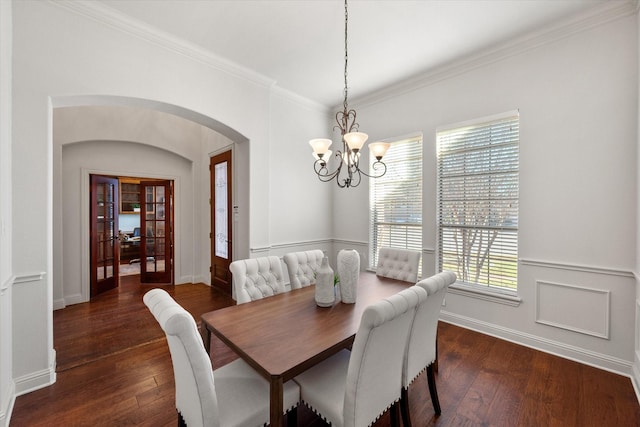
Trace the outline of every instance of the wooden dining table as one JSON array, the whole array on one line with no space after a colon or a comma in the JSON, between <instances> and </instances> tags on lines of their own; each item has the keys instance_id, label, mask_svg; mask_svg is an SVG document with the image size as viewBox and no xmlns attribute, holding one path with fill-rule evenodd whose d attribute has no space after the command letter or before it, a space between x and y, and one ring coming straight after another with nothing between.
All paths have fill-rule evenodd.
<instances>
[{"instance_id":1,"label":"wooden dining table","mask_svg":"<svg viewBox=\"0 0 640 427\"><path fill-rule=\"evenodd\" d=\"M341 350L351 346L359 326L364 309L375 302L392 295L408 287L412 283L379 277L372 273L364 272L359 275L356 304L335 303L330 307L318 307L315 302L315 286L310 286L243 304L228 307L203 314L202 318L205 346L209 352L212 333L227 345L267 380L270 384L270 426L281 426L283 422L283 384L313 366Z\"/></svg>"}]
</instances>

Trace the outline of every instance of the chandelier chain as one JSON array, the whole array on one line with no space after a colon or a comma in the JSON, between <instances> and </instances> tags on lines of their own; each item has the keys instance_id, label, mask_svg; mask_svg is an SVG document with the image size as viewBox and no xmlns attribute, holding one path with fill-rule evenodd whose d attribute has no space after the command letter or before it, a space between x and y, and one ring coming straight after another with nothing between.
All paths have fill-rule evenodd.
<instances>
[{"instance_id":1,"label":"chandelier chain","mask_svg":"<svg viewBox=\"0 0 640 427\"><path fill-rule=\"evenodd\" d=\"M345 26L344 35L345 33L344 42L345 54L344 58L345 62L344 67L344 102L343 104L345 112L348 110L348 83L347 81L348 75L347 69L348 63L348 13L347 0L345 0Z\"/></svg>"}]
</instances>

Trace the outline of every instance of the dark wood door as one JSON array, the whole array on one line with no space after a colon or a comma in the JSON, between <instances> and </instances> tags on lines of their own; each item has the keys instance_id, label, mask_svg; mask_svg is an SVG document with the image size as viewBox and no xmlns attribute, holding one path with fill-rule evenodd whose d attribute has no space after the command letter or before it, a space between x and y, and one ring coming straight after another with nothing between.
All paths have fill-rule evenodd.
<instances>
[{"instance_id":1,"label":"dark wood door","mask_svg":"<svg viewBox=\"0 0 640 427\"><path fill-rule=\"evenodd\" d=\"M168 180L162 181L140 181L141 207L140 266L141 274L140 279L141 283L173 283L173 182Z\"/></svg>"},{"instance_id":2,"label":"dark wood door","mask_svg":"<svg viewBox=\"0 0 640 427\"><path fill-rule=\"evenodd\" d=\"M212 285L231 295L231 274L229 268L232 258L232 158L231 151L227 151L211 158L210 163L211 191L212 196L211 207L211 280Z\"/></svg>"},{"instance_id":3,"label":"dark wood door","mask_svg":"<svg viewBox=\"0 0 640 427\"><path fill-rule=\"evenodd\" d=\"M118 179L113 177L91 175L91 198L90 215L91 263L90 296L93 297L107 290L118 287L119 272L118 209Z\"/></svg>"}]
</instances>

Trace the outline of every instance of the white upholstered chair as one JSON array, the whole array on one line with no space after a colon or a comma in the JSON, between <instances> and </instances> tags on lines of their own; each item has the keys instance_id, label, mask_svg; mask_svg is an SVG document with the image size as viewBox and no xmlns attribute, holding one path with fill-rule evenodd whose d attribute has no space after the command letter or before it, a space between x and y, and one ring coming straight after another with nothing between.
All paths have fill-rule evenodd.
<instances>
[{"instance_id":1,"label":"white upholstered chair","mask_svg":"<svg viewBox=\"0 0 640 427\"><path fill-rule=\"evenodd\" d=\"M456 281L456 274L450 271L444 271L440 273L420 281L415 285L426 290L428 298L419 305L416 311L416 316L409 337L407 352L402 377L402 396L400 404L404 427L410 427L411 423L408 402L408 387L426 368L428 385L434 410L438 416L441 412L435 380L434 369L434 364L437 354L437 328L440 311L448 286Z\"/></svg>"},{"instance_id":2,"label":"white upholstered chair","mask_svg":"<svg viewBox=\"0 0 640 427\"><path fill-rule=\"evenodd\" d=\"M152 289L144 295L143 300L160 325L166 335L173 365L176 389L176 407L179 414L179 426L197 427L204 426L221 427L232 426L237 427L266 425L269 420L269 383L240 358L214 371L193 317L183 308L163 289ZM299 387L291 380L284 384L284 410L297 407L299 399Z\"/></svg>"},{"instance_id":3,"label":"white upholstered chair","mask_svg":"<svg viewBox=\"0 0 640 427\"><path fill-rule=\"evenodd\" d=\"M315 274L321 264L325 253L321 250L312 250L308 251L294 252L285 254L283 258L288 271L291 289L296 289L308 286L316 283Z\"/></svg>"},{"instance_id":4,"label":"white upholstered chair","mask_svg":"<svg viewBox=\"0 0 640 427\"><path fill-rule=\"evenodd\" d=\"M237 305L266 297L285 292L284 277L280 259L276 256L263 257L233 261L230 265L230 270L232 274L233 290Z\"/></svg>"},{"instance_id":5,"label":"white upholstered chair","mask_svg":"<svg viewBox=\"0 0 640 427\"><path fill-rule=\"evenodd\" d=\"M421 255L419 251L404 249L400 249L383 247L378 250L378 257L376 270L376 274L379 276L406 281L412 283L417 282L418 275L418 271Z\"/></svg>"},{"instance_id":6,"label":"white upholstered chair","mask_svg":"<svg viewBox=\"0 0 640 427\"><path fill-rule=\"evenodd\" d=\"M401 378L403 363L409 330L414 318L415 309L420 302L428 297L425 290L419 287L413 286L401 292L367 307L364 312L351 351L343 350L294 378L300 386L301 399L304 403L335 427L364 427L370 425L391 406L392 412L392 425L396 425L397 413L397 404L401 394Z\"/></svg>"}]
</instances>

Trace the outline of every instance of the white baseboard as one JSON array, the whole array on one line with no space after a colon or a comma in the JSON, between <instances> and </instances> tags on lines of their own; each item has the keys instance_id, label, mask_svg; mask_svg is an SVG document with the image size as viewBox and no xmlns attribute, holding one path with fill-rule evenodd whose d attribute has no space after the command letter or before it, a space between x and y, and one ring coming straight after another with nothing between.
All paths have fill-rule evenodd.
<instances>
[{"instance_id":1,"label":"white baseboard","mask_svg":"<svg viewBox=\"0 0 640 427\"><path fill-rule=\"evenodd\" d=\"M193 278L191 282L187 282L190 283L203 283L209 286L211 286L210 279L210 275L206 276L193 276Z\"/></svg>"},{"instance_id":2,"label":"white baseboard","mask_svg":"<svg viewBox=\"0 0 640 427\"><path fill-rule=\"evenodd\" d=\"M63 302L64 306L63 308L69 305L72 305L87 302L88 300L84 298L84 296L80 293L71 295L64 297L64 301ZM55 310L55 306L54 304L54 308Z\"/></svg>"},{"instance_id":3,"label":"white baseboard","mask_svg":"<svg viewBox=\"0 0 640 427\"><path fill-rule=\"evenodd\" d=\"M631 381L638 400L640 403L640 370L637 364L634 363L632 370Z\"/></svg>"},{"instance_id":4,"label":"white baseboard","mask_svg":"<svg viewBox=\"0 0 640 427\"><path fill-rule=\"evenodd\" d=\"M27 393L52 385L56 380L56 372L52 369L43 369L45 370L38 371L19 377L15 379L16 389L16 396L20 396Z\"/></svg>"},{"instance_id":5,"label":"white baseboard","mask_svg":"<svg viewBox=\"0 0 640 427\"><path fill-rule=\"evenodd\" d=\"M189 284L198 283L195 281L195 277L191 275L185 275L175 280L175 284L177 285L184 284Z\"/></svg>"},{"instance_id":6,"label":"white baseboard","mask_svg":"<svg viewBox=\"0 0 640 427\"><path fill-rule=\"evenodd\" d=\"M628 377L632 378L633 365L629 361L577 347L556 341L481 321L442 310L440 320L465 328L544 352Z\"/></svg>"},{"instance_id":7,"label":"white baseboard","mask_svg":"<svg viewBox=\"0 0 640 427\"><path fill-rule=\"evenodd\" d=\"M50 366L46 369L30 373L14 379L15 385L15 397L52 385L56 382L56 353L55 349L52 349L50 359L51 363Z\"/></svg>"},{"instance_id":8,"label":"white baseboard","mask_svg":"<svg viewBox=\"0 0 640 427\"><path fill-rule=\"evenodd\" d=\"M0 426L7 427L9 426L12 413L15 402L16 395L15 390L15 383L11 380L4 395L3 393L4 398L1 403L0 412Z\"/></svg>"},{"instance_id":9,"label":"white baseboard","mask_svg":"<svg viewBox=\"0 0 640 427\"><path fill-rule=\"evenodd\" d=\"M53 310L57 310L62 309L66 307L66 303L64 298L60 299L57 299L53 301Z\"/></svg>"}]
</instances>

